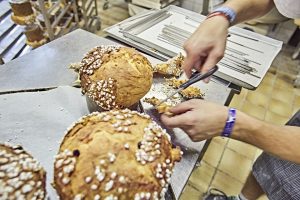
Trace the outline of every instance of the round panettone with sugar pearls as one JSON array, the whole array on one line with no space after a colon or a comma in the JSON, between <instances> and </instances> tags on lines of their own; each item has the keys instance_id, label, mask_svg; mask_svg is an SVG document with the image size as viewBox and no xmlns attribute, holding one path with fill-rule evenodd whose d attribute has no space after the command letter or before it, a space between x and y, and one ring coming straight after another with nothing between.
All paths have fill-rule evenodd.
<instances>
[{"instance_id":1,"label":"round panettone with sugar pearls","mask_svg":"<svg viewBox=\"0 0 300 200\"><path fill-rule=\"evenodd\" d=\"M169 135L147 115L126 109L110 111L100 113L96 112L82 118L69 128L62 142L54 164L54 184L60 198L65 200L74 199L78 200L82 199L89 200L126 200L130 199L141 200L157 200L163 198L168 186L174 167L175 162L179 161L181 157L181 152L179 148L174 148L171 143Z\"/></svg>"},{"instance_id":2,"label":"round panettone with sugar pearls","mask_svg":"<svg viewBox=\"0 0 300 200\"><path fill-rule=\"evenodd\" d=\"M82 92L88 96L92 101L105 110L109 110L123 108L127 108L138 102L151 88L153 75L151 63L149 62L147 58L134 49L132 48L111 45L109 46L102 46L96 47L87 53L80 63L79 76L80 76Z\"/></svg>"},{"instance_id":3,"label":"round panettone with sugar pearls","mask_svg":"<svg viewBox=\"0 0 300 200\"><path fill-rule=\"evenodd\" d=\"M46 173L38 161L29 154L19 145L13 146L9 144L0 144L0 199L3 200L42 200L46 199Z\"/></svg>"}]
</instances>

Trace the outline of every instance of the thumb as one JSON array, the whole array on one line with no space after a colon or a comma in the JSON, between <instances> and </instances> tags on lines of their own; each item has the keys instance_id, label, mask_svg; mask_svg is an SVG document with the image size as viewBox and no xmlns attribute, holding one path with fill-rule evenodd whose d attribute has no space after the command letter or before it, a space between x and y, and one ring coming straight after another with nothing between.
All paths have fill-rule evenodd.
<instances>
[{"instance_id":1,"label":"thumb","mask_svg":"<svg viewBox=\"0 0 300 200\"><path fill-rule=\"evenodd\" d=\"M195 65L197 61L198 57L194 55L190 54L187 54L187 56L184 60L183 67L183 69L185 73L188 78L190 77L192 73L192 69Z\"/></svg>"},{"instance_id":2,"label":"thumb","mask_svg":"<svg viewBox=\"0 0 300 200\"><path fill-rule=\"evenodd\" d=\"M219 61L223 58L224 52L215 50L216 51L212 51L207 57L205 61L202 66L201 72L205 73L206 72L216 65Z\"/></svg>"}]
</instances>

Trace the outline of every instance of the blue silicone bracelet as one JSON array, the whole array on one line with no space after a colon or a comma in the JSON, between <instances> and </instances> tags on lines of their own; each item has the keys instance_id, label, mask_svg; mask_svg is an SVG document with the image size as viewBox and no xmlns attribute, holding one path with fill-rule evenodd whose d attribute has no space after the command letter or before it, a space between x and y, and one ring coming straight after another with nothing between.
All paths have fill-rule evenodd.
<instances>
[{"instance_id":1,"label":"blue silicone bracelet","mask_svg":"<svg viewBox=\"0 0 300 200\"><path fill-rule=\"evenodd\" d=\"M235 123L236 117L236 109L232 108L231 107L228 111L228 118L226 122L225 126L221 135L222 136L226 137L230 137L231 134Z\"/></svg>"},{"instance_id":2,"label":"blue silicone bracelet","mask_svg":"<svg viewBox=\"0 0 300 200\"><path fill-rule=\"evenodd\" d=\"M228 7L222 6L224 7L220 7L212 11L214 12L211 13L219 12L223 13L227 16L230 23L231 24L232 24L236 17L236 12L232 9Z\"/></svg>"}]
</instances>

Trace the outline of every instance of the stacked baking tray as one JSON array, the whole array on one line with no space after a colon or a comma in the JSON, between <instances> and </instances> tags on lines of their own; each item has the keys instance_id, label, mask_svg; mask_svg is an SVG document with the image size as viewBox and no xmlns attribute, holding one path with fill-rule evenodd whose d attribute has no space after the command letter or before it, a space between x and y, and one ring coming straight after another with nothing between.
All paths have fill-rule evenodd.
<instances>
[{"instance_id":1,"label":"stacked baking tray","mask_svg":"<svg viewBox=\"0 0 300 200\"><path fill-rule=\"evenodd\" d=\"M179 1L177 0L132 0L132 4L148 8L160 9L165 7L170 4L174 3L175 1Z\"/></svg>"},{"instance_id":2,"label":"stacked baking tray","mask_svg":"<svg viewBox=\"0 0 300 200\"><path fill-rule=\"evenodd\" d=\"M176 55L180 52L185 54L182 46L184 42L195 30L205 18L205 17L197 13L192 12L188 10L171 5L164 9L156 11L149 11L133 17L106 29L106 31L109 35L144 51L158 58L165 60ZM258 34L253 32L236 27L231 27L229 32L225 54L224 58L218 63L219 69L216 75L228 81L249 89L255 89L259 85L272 63L275 57L280 51L282 46L282 42Z\"/></svg>"}]
</instances>

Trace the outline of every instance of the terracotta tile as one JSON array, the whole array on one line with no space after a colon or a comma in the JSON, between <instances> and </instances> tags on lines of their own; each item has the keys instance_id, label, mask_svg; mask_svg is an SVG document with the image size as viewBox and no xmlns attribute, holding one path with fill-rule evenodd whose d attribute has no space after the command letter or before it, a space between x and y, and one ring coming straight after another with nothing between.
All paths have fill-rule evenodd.
<instances>
[{"instance_id":1,"label":"terracotta tile","mask_svg":"<svg viewBox=\"0 0 300 200\"><path fill-rule=\"evenodd\" d=\"M276 86L272 93L272 98L284 102L288 104L291 104L294 100L295 95L293 90L290 90L282 88L276 88Z\"/></svg>"},{"instance_id":2,"label":"terracotta tile","mask_svg":"<svg viewBox=\"0 0 300 200\"><path fill-rule=\"evenodd\" d=\"M273 74L268 72L265 76L262 81L262 83L266 83L272 85L273 85L273 84L275 80L276 75Z\"/></svg>"},{"instance_id":3,"label":"terracotta tile","mask_svg":"<svg viewBox=\"0 0 300 200\"><path fill-rule=\"evenodd\" d=\"M255 157L256 151L257 153L257 149L256 147L246 143L232 139L230 139L228 143L227 148L229 148L240 154L245 156L251 160L253 160Z\"/></svg>"},{"instance_id":4,"label":"terracotta tile","mask_svg":"<svg viewBox=\"0 0 300 200\"><path fill-rule=\"evenodd\" d=\"M195 188L189 184L187 184L184 190L179 199L182 200L198 200L202 199L203 194L204 193L200 191Z\"/></svg>"},{"instance_id":5,"label":"terracotta tile","mask_svg":"<svg viewBox=\"0 0 300 200\"><path fill-rule=\"evenodd\" d=\"M223 156L219 166L218 169L219 170L228 174L232 177L242 182L244 182L246 179L249 173L252 166L252 159L250 159L230 149L226 148L225 152Z\"/></svg>"},{"instance_id":6,"label":"terracotta tile","mask_svg":"<svg viewBox=\"0 0 300 200\"><path fill-rule=\"evenodd\" d=\"M300 95L296 95L294 101L294 106L299 107L300 109Z\"/></svg>"},{"instance_id":7,"label":"terracotta tile","mask_svg":"<svg viewBox=\"0 0 300 200\"><path fill-rule=\"evenodd\" d=\"M271 111L267 111L266 115L265 120L266 121L273 124L279 125L283 125L288 121L289 117L284 117L275 113Z\"/></svg>"},{"instance_id":8,"label":"terracotta tile","mask_svg":"<svg viewBox=\"0 0 300 200\"><path fill-rule=\"evenodd\" d=\"M255 118L263 120L264 118L264 114L265 116L266 109L260 106L255 105L248 101L245 101L243 107L242 105L241 111L242 111L246 113L251 116L255 117Z\"/></svg>"},{"instance_id":9,"label":"terracotta tile","mask_svg":"<svg viewBox=\"0 0 300 200\"><path fill-rule=\"evenodd\" d=\"M224 192L228 195L235 195L239 194L243 186L243 183L242 183L228 175L220 171L217 171L217 172L212 183L211 188L216 188Z\"/></svg>"},{"instance_id":10,"label":"terracotta tile","mask_svg":"<svg viewBox=\"0 0 300 200\"><path fill-rule=\"evenodd\" d=\"M247 101L250 102L255 105L260 106L264 108L267 108L270 98L269 96L259 92L254 91L256 92L249 92L246 98Z\"/></svg>"},{"instance_id":11,"label":"terracotta tile","mask_svg":"<svg viewBox=\"0 0 300 200\"><path fill-rule=\"evenodd\" d=\"M207 191L211 180L216 169L203 161L202 161L200 166L194 169L194 170L188 182L199 190L203 192Z\"/></svg>"},{"instance_id":12,"label":"terracotta tile","mask_svg":"<svg viewBox=\"0 0 300 200\"><path fill-rule=\"evenodd\" d=\"M271 99L269 106L269 108L268 109L273 112L277 114L278 115L285 117L291 117L293 111L292 108L292 102L288 103L284 102L280 100L275 99Z\"/></svg>"},{"instance_id":13,"label":"terracotta tile","mask_svg":"<svg viewBox=\"0 0 300 200\"><path fill-rule=\"evenodd\" d=\"M212 141L220 144L221 145L225 146L227 143L229 139L230 138L225 137L217 136L219 137L214 137L212 140Z\"/></svg>"},{"instance_id":14,"label":"terracotta tile","mask_svg":"<svg viewBox=\"0 0 300 200\"><path fill-rule=\"evenodd\" d=\"M214 167L217 167L220 159L225 147L223 146L225 145L220 145L219 143L212 141L209 146L203 157L203 160L209 164Z\"/></svg>"}]
</instances>

